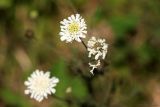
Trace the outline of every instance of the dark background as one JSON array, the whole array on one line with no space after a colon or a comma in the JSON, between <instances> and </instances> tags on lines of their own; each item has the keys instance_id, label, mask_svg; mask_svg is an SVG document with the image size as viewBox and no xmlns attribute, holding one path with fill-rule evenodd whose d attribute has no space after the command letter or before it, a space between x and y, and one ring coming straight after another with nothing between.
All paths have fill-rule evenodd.
<instances>
[{"instance_id":1,"label":"dark background","mask_svg":"<svg viewBox=\"0 0 160 107\"><path fill-rule=\"evenodd\" d=\"M0 107L160 107L160 0L0 0ZM95 71L95 75L93 78L89 72L87 52L81 43L75 42L66 44L65 42L61 42L59 37L60 27L60 21L75 13L81 14L86 21L88 28L88 33L87 38L83 40L86 43L91 36L95 36L98 38L105 38L109 46L107 57L99 69ZM60 97L60 99L50 95L49 98L40 103L30 99L29 96L24 95L24 88L25 90L24 82L27 78L35 69L47 71L47 70L51 71L52 75L59 77L60 81L56 88L57 89L56 96ZM68 87L72 88L72 93L65 93Z\"/></svg>"}]
</instances>

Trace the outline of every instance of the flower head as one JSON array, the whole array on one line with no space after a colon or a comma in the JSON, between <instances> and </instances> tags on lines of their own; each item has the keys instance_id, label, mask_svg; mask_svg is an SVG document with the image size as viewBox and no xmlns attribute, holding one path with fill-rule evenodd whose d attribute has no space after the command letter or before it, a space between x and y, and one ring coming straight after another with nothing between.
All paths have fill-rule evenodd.
<instances>
[{"instance_id":1,"label":"flower head","mask_svg":"<svg viewBox=\"0 0 160 107\"><path fill-rule=\"evenodd\" d=\"M98 60L96 64L93 64L89 62L89 66L93 69L90 70L90 73L94 75L93 70L94 72L94 69L98 67L99 65L100 67L100 60Z\"/></svg>"},{"instance_id":2,"label":"flower head","mask_svg":"<svg viewBox=\"0 0 160 107\"><path fill-rule=\"evenodd\" d=\"M89 53L88 57L94 56L94 59L97 60L101 57L103 58L101 59L105 59L105 57L107 53L108 44L105 43L105 39L97 39L94 37L90 37L92 38L88 41L87 45L87 49Z\"/></svg>"},{"instance_id":3,"label":"flower head","mask_svg":"<svg viewBox=\"0 0 160 107\"><path fill-rule=\"evenodd\" d=\"M79 41L77 42L81 42L81 39L79 38L83 38L87 37L84 35L87 33L86 28L87 30L87 26L84 20L80 15L81 14L77 14L73 15L71 15L71 16L67 18L69 19L65 19L59 23L61 23L60 29L61 27L61 30L59 34L61 37L60 36L61 41L72 42L74 40Z\"/></svg>"},{"instance_id":4,"label":"flower head","mask_svg":"<svg viewBox=\"0 0 160 107\"><path fill-rule=\"evenodd\" d=\"M28 77L28 80L23 83L27 86L27 89L25 90L25 94L31 94L31 96L30 97L40 102L45 98L47 98L48 94L50 95L52 92L53 94L57 91L54 88L57 84L59 81L59 79L55 77L50 78L50 72L45 72L45 73L42 71L36 70L36 71L32 73L30 77Z\"/></svg>"}]
</instances>

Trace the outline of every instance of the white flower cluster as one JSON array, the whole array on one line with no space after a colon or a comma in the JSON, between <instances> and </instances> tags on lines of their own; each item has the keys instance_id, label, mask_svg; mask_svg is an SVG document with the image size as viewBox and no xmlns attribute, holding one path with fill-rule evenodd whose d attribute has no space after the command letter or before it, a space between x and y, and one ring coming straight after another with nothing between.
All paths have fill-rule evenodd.
<instances>
[{"instance_id":1,"label":"white flower cluster","mask_svg":"<svg viewBox=\"0 0 160 107\"><path fill-rule=\"evenodd\" d=\"M45 98L47 98L48 94L51 95L53 92L53 95L56 91L54 87L56 86L59 81L59 79L55 77L50 78L50 72L45 72L45 73L42 71L37 70L33 72L29 78L28 76L28 80L23 83L27 86L27 89L25 90L25 94L31 94L30 97L40 102Z\"/></svg>"},{"instance_id":2,"label":"white flower cluster","mask_svg":"<svg viewBox=\"0 0 160 107\"><path fill-rule=\"evenodd\" d=\"M105 43L105 39L97 39L94 37L90 37L92 38L88 41L87 48L87 49L89 53L88 58L89 56L89 58L93 55L95 59L96 60L100 59L101 56L103 60L104 59L105 59L106 54L107 52L108 44Z\"/></svg>"},{"instance_id":3,"label":"white flower cluster","mask_svg":"<svg viewBox=\"0 0 160 107\"><path fill-rule=\"evenodd\" d=\"M71 41L75 40L79 42L81 42L81 39L79 38L85 38L86 36L87 30L86 32L87 26L84 20L80 15L81 14L75 14L77 15L72 15L69 17L67 18L69 19L65 19L59 23L61 23L60 29L61 27L61 30L59 34L61 37L60 36L61 41L66 41L67 43L69 42L73 42Z\"/></svg>"},{"instance_id":4,"label":"white flower cluster","mask_svg":"<svg viewBox=\"0 0 160 107\"><path fill-rule=\"evenodd\" d=\"M100 61L101 59L105 59L105 57L107 53L108 44L105 43L105 39L97 39L94 37L90 37L92 38L88 41L87 46L85 44L82 40L81 38L85 38L87 33L87 26L84 20L80 15L81 14L74 14L76 15L72 15L66 19L65 19L59 23L61 24L60 26L61 30L59 34L60 36L61 41L72 42L74 40L79 41L77 42L82 42L87 48L88 54L89 52L88 57L93 59L93 56L96 62L96 64L91 62L89 62L89 66L93 68L89 71L93 74L93 70L99 66L100 66Z\"/></svg>"},{"instance_id":5,"label":"white flower cluster","mask_svg":"<svg viewBox=\"0 0 160 107\"><path fill-rule=\"evenodd\" d=\"M100 67L100 60L98 60L96 64L91 64L89 61L89 65L92 69L91 68L90 73L94 75L93 70L94 72L94 69L98 67L99 65Z\"/></svg>"},{"instance_id":6,"label":"white flower cluster","mask_svg":"<svg viewBox=\"0 0 160 107\"><path fill-rule=\"evenodd\" d=\"M91 62L89 62L89 66L93 68L89 71L93 74L93 70L99 66L100 66L100 59L105 59L106 53L107 55L108 44L105 43L105 39L97 39L94 37L90 37L92 38L88 41L87 45L87 49L89 53L88 56L90 58L92 58L92 55L97 62L96 64L91 64Z\"/></svg>"}]
</instances>

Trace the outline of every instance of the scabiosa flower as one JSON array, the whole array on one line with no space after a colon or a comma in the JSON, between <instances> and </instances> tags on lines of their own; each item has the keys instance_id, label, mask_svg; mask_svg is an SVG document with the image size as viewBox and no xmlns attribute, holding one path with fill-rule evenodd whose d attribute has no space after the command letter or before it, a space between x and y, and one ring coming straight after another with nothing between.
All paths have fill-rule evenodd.
<instances>
[{"instance_id":1,"label":"scabiosa flower","mask_svg":"<svg viewBox=\"0 0 160 107\"><path fill-rule=\"evenodd\" d=\"M88 41L87 45L87 49L89 53L88 57L90 58L90 57L94 56L94 59L97 60L101 57L103 59L105 59L105 57L107 53L108 44L105 43L105 39L97 39L94 37L90 37L92 38Z\"/></svg>"},{"instance_id":2,"label":"scabiosa flower","mask_svg":"<svg viewBox=\"0 0 160 107\"><path fill-rule=\"evenodd\" d=\"M85 36L87 32L87 30L86 32L87 26L84 20L80 15L81 14L77 14L73 15L71 15L71 16L67 18L69 19L65 19L59 23L61 24L60 26L61 30L59 34L61 37L60 36L61 41L72 42L74 40L79 41L77 42L81 42L81 39L79 38L83 38L87 37Z\"/></svg>"},{"instance_id":3,"label":"scabiosa flower","mask_svg":"<svg viewBox=\"0 0 160 107\"><path fill-rule=\"evenodd\" d=\"M90 73L94 75L93 70L94 72L94 69L98 67L99 65L100 67L100 60L98 60L96 64L93 64L89 62L89 66L93 69L90 70Z\"/></svg>"},{"instance_id":4,"label":"scabiosa flower","mask_svg":"<svg viewBox=\"0 0 160 107\"><path fill-rule=\"evenodd\" d=\"M30 97L40 102L45 98L47 98L48 94L51 95L52 92L53 94L57 91L54 88L57 84L59 81L59 79L55 77L50 78L50 72L45 72L37 70L36 71L32 73L30 77L28 77L28 80L23 83L27 86L27 89L25 90L25 94L31 94L31 96Z\"/></svg>"}]
</instances>

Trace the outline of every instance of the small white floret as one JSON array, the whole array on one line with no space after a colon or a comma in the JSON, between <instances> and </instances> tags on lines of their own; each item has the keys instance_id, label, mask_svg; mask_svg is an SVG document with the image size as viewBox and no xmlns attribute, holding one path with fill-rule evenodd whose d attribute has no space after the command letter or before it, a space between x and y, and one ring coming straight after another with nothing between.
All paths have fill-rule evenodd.
<instances>
[{"instance_id":1,"label":"small white floret","mask_svg":"<svg viewBox=\"0 0 160 107\"><path fill-rule=\"evenodd\" d=\"M28 76L28 80L24 82L25 86L27 86L27 89L23 92L26 94L30 94L30 97L40 102L45 98L47 98L48 94L51 95L52 92L54 94L56 91L56 89L54 88L57 84L59 81L59 79L55 77L50 78L50 72L45 72L37 70L33 72L29 78Z\"/></svg>"},{"instance_id":2,"label":"small white floret","mask_svg":"<svg viewBox=\"0 0 160 107\"><path fill-rule=\"evenodd\" d=\"M100 67L100 60L98 60L96 64L91 64L89 61L89 65L92 69L91 68L90 73L94 75L93 70L94 72L94 69L98 67L99 65Z\"/></svg>"},{"instance_id":3,"label":"small white floret","mask_svg":"<svg viewBox=\"0 0 160 107\"><path fill-rule=\"evenodd\" d=\"M88 56L90 58L93 56L95 60L99 60L101 56L101 59L105 59L106 53L107 55L108 44L105 43L105 39L97 39L94 37L90 37L92 38L88 41L87 45L87 49L89 53Z\"/></svg>"}]
</instances>

